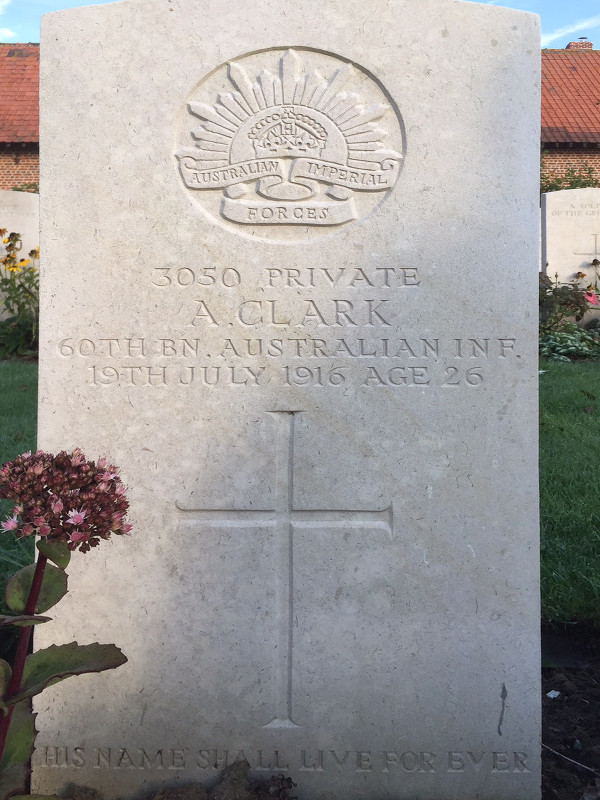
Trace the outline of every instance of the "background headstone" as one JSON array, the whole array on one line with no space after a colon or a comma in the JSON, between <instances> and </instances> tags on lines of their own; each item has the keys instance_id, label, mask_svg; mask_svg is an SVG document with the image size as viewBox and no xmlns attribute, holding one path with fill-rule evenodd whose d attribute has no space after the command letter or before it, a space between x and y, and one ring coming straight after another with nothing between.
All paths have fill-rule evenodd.
<instances>
[{"instance_id":1,"label":"background headstone","mask_svg":"<svg viewBox=\"0 0 600 800\"><path fill-rule=\"evenodd\" d=\"M539 647L536 420L539 43L536 18L521 12L446 0L339 2L248 0L233 4L186 0L125 0L106 6L67 10L43 18L41 84L43 313L40 373L40 447L53 450L80 446L89 458L105 454L121 467L131 495L133 534L72 560L69 595L35 638L39 647L55 641L116 641L130 659L124 669L55 686L37 701L39 734L33 791L61 792L71 783L97 788L111 799L196 780L208 785L243 751L256 776L281 773L295 779L300 800L391 798L530 800L539 796Z\"/></svg>"},{"instance_id":2,"label":"background headstone","mask_svg":"<svg viewBox=\"0 0 600 800\"><path fill-rule=\"evenodd\" d=\"M5 228L8 233L13 232L21 234L22 247L20 252L25 258L31 250L39 247L39 195L34 193L11 191L0 191L0 227Z\"/></svg>"},{"instance_id":3,"label":"background headstone","mask_svg":"<svg viewBox=\"0 0 600 800\"><path fill-rule=\"evenodd\" d=\"M580 189L565 190L542 194L541 203L542 225L542 270L554 281L557 275L559 283L572 282L579 271L585 273L589 283L593 283L598 277L595 269L592 265L593 259L600 260L600 188L584 188ZM581 280L580 285L586 285L586 280Z\"/></svg>"}]
</instances>

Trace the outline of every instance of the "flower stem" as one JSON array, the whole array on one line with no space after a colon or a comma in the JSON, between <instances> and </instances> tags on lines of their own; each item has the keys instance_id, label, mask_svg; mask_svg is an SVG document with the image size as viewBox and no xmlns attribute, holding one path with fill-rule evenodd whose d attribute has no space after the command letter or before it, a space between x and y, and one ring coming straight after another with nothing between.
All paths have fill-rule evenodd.
<instances>
[{"instance_id":1,"label":"flower stem","mask_svg":"<svg viewBox=\"0 0 600 800\"><path fill-rule=\"evenodd\" d=\"M5 700L18 693L21 687L25 663L28 652L32 629L32 625L20 626L17 642L12 674L7 688ZM32 582L24 611L24 615L33 615L37 606L47 559L45 555L39 554ZM14 706L12 705L5 716L0 716L0 760L4 751Z\"/></svg>"}]
</instances>

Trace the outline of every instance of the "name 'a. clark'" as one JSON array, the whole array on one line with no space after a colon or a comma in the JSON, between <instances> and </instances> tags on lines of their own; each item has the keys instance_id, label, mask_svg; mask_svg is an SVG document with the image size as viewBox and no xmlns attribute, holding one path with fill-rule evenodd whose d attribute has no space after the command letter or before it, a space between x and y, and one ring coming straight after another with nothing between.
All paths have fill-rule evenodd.
<instances>
[{"instance_id":1,"label":"name 'a. clark'","mask_svg":"<svg viewBox=\"0 0 600 800\"><path fill-rule=\"evenodd\" d=\"M300 301L297 309L286 308L281 300L247 300L241 303L235 312L235 320L243 326L250 327L260 325L276 327L298 326L303 327L348 327L371 326L391 326L390 314L384 306L389 300L369 299L351 301L343 299L329 299L317 302L307 299ZM218 312L203 300L196 300L197 306L196 312L190 323L195 326L205 324L217 326L229 321L220 318Z\"/></svg>"}]
</instances>

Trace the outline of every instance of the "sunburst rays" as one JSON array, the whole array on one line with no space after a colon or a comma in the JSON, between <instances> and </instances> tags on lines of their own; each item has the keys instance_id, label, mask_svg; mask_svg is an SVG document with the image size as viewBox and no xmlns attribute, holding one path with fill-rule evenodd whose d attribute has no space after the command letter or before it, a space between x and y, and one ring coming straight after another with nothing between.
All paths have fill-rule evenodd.
<instances>
[{"instance_id":1,"label":"sunburst rays","mask_svg":"<svg viewBox=\"0 0 600 800\"><path fill-rule=\"evenodd\" d=\"M313 109L328 117L344 136L348 151L347 166L375 171L385 158L398 158L398 153L384 149L383 141L388 133L377 124L390 106L383 103L364 105L357 93L347 88L357 73L351 64L344 64L327 79L316 69L305 71L298 53L290 48L280 57L278 75L264 68L252 79L240 64L231 61L228 66L228 79L236 91L220 93L214 106L194 101L188 104L189 111L202 121L192 133L200 159L212 168L228 166L231 145L241 125L250 119L274 107L285 105L302 107L307 110Z\"/></svg>"}]
</instances>

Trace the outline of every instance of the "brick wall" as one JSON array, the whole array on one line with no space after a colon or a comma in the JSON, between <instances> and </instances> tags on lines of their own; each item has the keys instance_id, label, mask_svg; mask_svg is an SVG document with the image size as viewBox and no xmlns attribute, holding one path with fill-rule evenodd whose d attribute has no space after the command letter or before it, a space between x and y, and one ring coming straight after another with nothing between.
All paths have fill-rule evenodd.
<instances>
[{"instance_id":1,"label":"brick wall","mask_svg":"<svg viewBox=\"0 0 600 800\"><path fill-rule=\"evenodd\" d=\"M600 149L593 147L579 147L575 147L544 149L542 159L542 174L546 177L554 176L559 177L564 177L568 169L579 171L591 167L593 171L593 175L597 180L600 187Z\"/></svg>"},{"instance_id":2,"label":"brick wall","mask_svg":"<svg viewBox=\"0 0 600 800\"><path fill-rule=\"evenodd\" d=\"M9 190L16 186L28 183L37 183L39 179L39 151L37 145L0 145L0 190Z\"/></svg>"}]
</instances>

